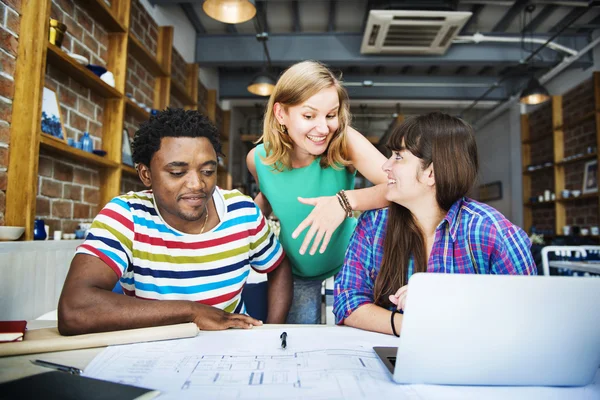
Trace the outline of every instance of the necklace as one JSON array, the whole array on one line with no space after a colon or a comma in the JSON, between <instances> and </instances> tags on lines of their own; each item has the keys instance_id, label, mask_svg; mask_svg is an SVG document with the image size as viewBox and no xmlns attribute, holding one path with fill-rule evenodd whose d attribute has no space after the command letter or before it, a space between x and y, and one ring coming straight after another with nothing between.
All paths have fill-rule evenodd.
<instances>
[{"instance_id":1,"label":"necklace","mask_svg":"<svg viewBox=\"0 0 600 400\"><path fill-rule=\"evenodd\" d=\"M208 217L208 205L205 210L205 220L201 230L200 233L201 234L203 233L207 223Z\"/></svg>"}]
</instances>

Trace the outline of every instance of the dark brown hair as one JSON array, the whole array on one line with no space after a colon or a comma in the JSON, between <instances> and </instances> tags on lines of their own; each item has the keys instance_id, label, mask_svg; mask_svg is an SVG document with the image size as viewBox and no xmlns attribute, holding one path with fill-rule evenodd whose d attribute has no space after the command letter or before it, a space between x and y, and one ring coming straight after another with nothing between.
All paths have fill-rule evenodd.
<instances>
[{"instance_id":1,"label":"dark brown hair","mask_svg":"<svg viewBox=\"0 0 600 400\"><path fill-rule=\"evenodd\" d=\"M476 143L472 127L459 118L437 112L407 119L392 132L387 145L393 152L403 148L410 152L421 160L421 166L424 170L433 163L435 179L436 201L441 209L448 211L453 204L468 193L478 174L478 160ZM392 202L389 208L384 245L384 253L381 267L375 282L374 293L375 303L386 308L390 306L389 296L407 283L409 261L412 255L414 262L414 273L426 271L427 265L424 235L410 210L398 204Z\"/></svg>"}]
</instances>

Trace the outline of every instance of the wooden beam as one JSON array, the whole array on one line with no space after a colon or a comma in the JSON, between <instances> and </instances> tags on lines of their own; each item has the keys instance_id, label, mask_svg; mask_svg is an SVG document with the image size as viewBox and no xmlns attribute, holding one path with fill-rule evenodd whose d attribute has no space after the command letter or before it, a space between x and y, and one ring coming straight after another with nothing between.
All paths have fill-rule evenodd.
<instances>
[{"instance_id":1,"label":"wooden beam","mask_svg":"<svg viewBox=\"0 0 600 400\"><path fill-rule=\"evenodd\" d=\"M50 16L51 2L46 0L31 0L22 2L20 25L20 32L14 80L15 89L12 106L11 137L6 198L5 224L9 226L25 226L25 233L21 238L32 241L37 191L41 111L46 65L47 37Z\"/></svg>"},{"instance_id":2,"label":"wooden beam","mask_svg":"<svg viewBox=\"0 0 600 400\"><path fill-rule=\"evenodd\" d=\"M217 97L216 90L212 89L207 90L206 107L206 114L210 121L214 124L216 123L217 100Z\"/></svg>"},{"instance_id":3,"label":"wooden beam","mask_svg":"<svg viewBox=\"0 0 600 400\"><path fill-rule=\"evenodd\" d=\"M161 65L163 70L166 72L166 76L155 77L154 101L154 109L163 110L170 105L171 67L172 49L173 41L173 26L160 26L159 31L157 49L157 62Z\"/></svg>"},{"instance_id":4,"label":"wooden beam","mask_svg":"<svg viewBox=\"0 0 600 400\"><path fill-rule=\"evenodd\" d=\"M554 190L556 197L565 187L565 172L564 165L558 165L556 164L564 159L564 145L563 118L562 96L552 96L552 121L553 131L554 163ZM560 202L555 202L555 233L559 234L566 223L566 208L564 203Z\"/></svg>"}]
</instances>

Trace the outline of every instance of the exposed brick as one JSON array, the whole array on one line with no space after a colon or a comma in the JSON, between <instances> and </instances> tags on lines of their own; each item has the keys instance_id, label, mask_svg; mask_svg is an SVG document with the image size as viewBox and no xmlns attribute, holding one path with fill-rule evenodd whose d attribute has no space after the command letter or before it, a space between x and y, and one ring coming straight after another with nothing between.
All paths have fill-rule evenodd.
<instances>
[{"instance_id":1,"label":"exposed brick","mask_svg":"<svg viewBox=\"0 0 600 400\"><path fill-rule=\"evenodd\" d=\"M63 220L62 223L62 228L63 234L66 233L74 233L77 228L78 228L79 222L80 221L68 220Z\"/></svg>"},{"instance_id":2,"label":"exposed brick","mask_svg":"<svg viewBox=\"0 0 600 400\"><path fill-rule=\"evenodd\" d=\"M4 190L4 192L7 188L7 183L8 175L6 171L0 171L0 190Z\"/></svg>"},{"instance_id":3,"label":"exposed brick","mask_svg":"<svg viewBox=\"0 0 600 400\"><path fill-rule=\"evenodd\" d=\"M21 10L22 0L2 0L6 5L14 10L20 14L21 12Z\"/></svg>"},{"instance_id":4,"label":"exposed brick","mask_svg":"<svg viewBox=\"0 0 600 400\"><path fill-rule=\"evenodd\" d=\"M2 56L0 58L0 72L1 72L10 76L14 76L15 72L16 63L14 58L3 53L2 52Z\"/></svg>"},{"instance_id":5,"label":"exposed brick","mask_svg":"<svg viewBox=\"0 0 600 400\"><path fill-rule=\"evenodd\" d=\"M78 219L85 219L90 218L90 206L86 204L76 203L74 203L73 216L73 218Z\"/></svg>"},{"instance_id":6,"label":"exposed brick","mask_svg":"<svg viewBox=\"0 0 600 400\"><path fill-rule=\"evenodd\" d=\"M102 125L93 121L89 121L88 131L90 134L90 135L98 137L102 137Z\"/></svg>"},{"instance_id":7,"label":"exposed brick","mask_svg":"<svg viewBox=\"0 0 600 400\"><path fill-rule=\"evenodd\" d=\"M81 201L82 197L82 187L78 185L68 184L64 184L63 187L63 198L72 200Z\"/></svg>"},{"instance_id":8,"label":"exposed brick","mask_svg":"<svg viewBox=\"0 0 600 400\"><path fill-rule=\"evenodd\" d=\"M66 15L64 20L63 21L68 27L67 33L75 39L81 41L83 40L83 30L81 26L77 24L73 18L71 16L74 14L70 13L68 14L70 15Z\"/></svg>"},{"instance_id":9,"label":"exposed brick","mask_svg":"<svg viewBox=\"0 0 600 400\"><path fill-rule=\"evenodd\" d=\"M88 16L81 8L77 8L76 13L76 19L77 23L90 33L93 33L93 26L94 24L93 19Z\"/></svg>"},{"instance_id":10,"label":"exposed brick","mask_svg":"<svg viewBox=\"0 0 600 400\"><path fill-rule=\"evenodd\" d=\"M72 203L67 201L56 200L51 203L52 216L56 218L72 218Z\"/></svg>"},{"instance_id":11,"label":"exposed brick","mask_svg":"<svg viewBox=\"0 0 600 400\"><path fill-rule=\"evenodd\" d=\"M77 100L78 98L76 94L68 88L64 86L61 86L58 91L58 94L59 102L62 106L66 106L72 108L76 108L77 106Z\"/></svg>"},{"instance_id":12,"label":"exposed brick","mask_svg":"<svg viewBox=\"0 0 600 400\"><path fill-rule=\"evenodd\" d=\"M73 1L71 0L54 0L57 4L65 13L69 15L73 15L74 13L75 6Z\"/></svg>"},{"instance_id":13,"label":"exposed brick","mask_svg":"<svg viewBox=\"0 0 600 400\"><path fill-rule=\"evenodd\" d=\"M78 111L88 117L93 118L95 117L95 105L89 101L85 99L81 99L80 98L79 103Z\"/></svg>"},{"instance_id":14,"label":"exposed brick","mask_svg":"<svg viewBox=\"0 0 600 400\"><path fill-rule=\"evenodd\" d=\"M7 52L9 54L16 57L18 49L18 41L16 37L8 31L1 27L0 28L0 48Z\"/></svg>"},{"instance_id":15,"label":"exposed brick","mask_svg":"<svg viewBox=\"0 0 600 400\"><path fill-rule=\"evenodd\" d=\"M61 227L61 221L57 219L51 218L43 218L45 223L49 228L50 236L47 240L52 240L52 236L54 231L63 229Z\"/></svg>"},{"instance_id":16,"label":"exposed brick","mask_svg":"<svg viewBox=\"0 0 600 400\"><path fill-rule=\"evenodd\" d=\"M0 100L0 120L3 120L10 123L12 119L11 116L12 112L12 108L11 105L5 102Z\"/></svg>"},{"instance_id":17,"label":"exposed brick","mask_svg":"<svg viewBox=\"0 0 600 400\"><path fill-rule=\"evenodd\" d=\"M61 181L66 182L72 182L74 174L73 168L72 166L56 161L54 167L54 178Z\"/></svg>"},{"instance_id":18,"label":"exposed brick","mask_svg":"<svg viewBox=\"0 0 600 400\"><path fill-rule=\"evenodd\" d=\"M58 84L52 79L48 79L48 74L46 80L45 78L44 86L53 91L56 93L58 90Z\"/></svg>"},{"instance_id":19,"label":"exposed brick","mask_svg":"<svg viewBox=\"0 0 600 400\"><path fill-rule=\"evenodd\" d=\"M7 9L5 25L11 31L17 34L19 34L20 30L20 18L19 14L14 11Z\"/></svg>"},{"instance_id":20,"label":"exposed brick","mask_svg":"<svg viewBox=\"0 0 600 400\"><path fill-rule=\"evenodd\" d=\"M42 178L41 188L40 190L40 194L47 197L58 198L62 197L62 184L59 182L51 180L46 178Z\"/></svg>"},{"instance_id":21,"label":"exposed brick","mask_svg":"<svg viewBox=\"0 0 600 400\"><path fill-rule=\"evenodd\" d=\"M5 213L6 209L6 196L4 191L0 191L0 214L2 215L1 219L2 218L0 225L2 225L4 224L4 220L3 215Z\"/></svg>"},{"instance_id":22,"label":"exposed brick","mask_svg":"<svg viewBox=\"0 0 600 400\"><path fill-rule=\"evenodd\" d=\"M6 123L0 123L0 143L5 143L9 144L10 142L10 127L11 126Z\"/></svg>"},{"instance_id":23,"label":"exposed brick","mask_svg":"<svg viewBox=\"0 0 600 400\"><path fill-rule=\"evenodd\" d=\"M73 40L72 47L74 53L81 55L89 59L91 58L91 52L80 43L80 42Z\"/></svg>"},{"instance_id":24,"label":"exposed brick","mask_svg":"<svg viewBox=\"0 0 600 400\"><path fill-rule=\"evenodd\" d=\"M6 167L8 166L9 158L9 152L7 148L1 147L0 148L0 167Z\"/></svg>"},{"instance_id":25,"label":"exposed brick","mask_svg":"<svg viewBox=\"0 0 600 400\"><path fill-rule=\"evenodd\" d=\"M86 203L97 204L99 203L100 195L99 190L94 188L86 188L88 187L84 188L84 200Z\"/></svg>"},{"instance_id":26,"label":"exposed brick","mask_svg":"<svg viewBox=\"0 0 600 400\"><path fill-rule=\"evenodd\" d=\"M41 216L49 216L50 214L50 201L47 199L41 197L37 197L36 200L36 215Z\"/></svg>"},{"instance_id":27,"label":"exposed brick","mask_svg":"<svg viewBox=\"0 0 600 400\"><path fill-rule=\"evenodd\" d=\"M59 21L65 21L64 17L65 13L53 2L52 3L50 13L50 18L55 19Z\"/></svg>"},{"instance_id":28,"label":"exposed brick","mask_svg":"<svg viewBox=\"0 0 600 400\"><path fill-rule=\"evenodd\" d=\"M88 32L84 32L83 44L94 54L98 54L99 47L98 49L98 43L94 37L89 33Z\"/></svg>"},{"instance_id":29,"label":"exposed brick","mask_svg":"<svg viewBox=\"0 0 600 400\"><path fill-rule=\"evenodd\" d=\"M78 184L87 185L91 185L92 181L92 173L89 171L77 168L74 171L73 182Z\"/></svg>"},{"instance_id":30,"label":"exposed brick","mask_svg":"<svg viewBox=\"0 0 600 400\"><path fill-rule=\"evenodd\" d=\"M9 79L6 77L2 75L0 75L0 96L7 98L12 100L14 96L14 81Z\"/></svg>"},{"instance_id":31,"label":"exposed brick","mask_svg":"<svg viewBox=\"0 0 600 400\"><path fill-rule=\"evenodd\" d=\"M38 167L38 175L42 176L51 177L53 174L53 161L51 158L45 157L41 157L39 158Z\"/></svg>"},{"instance_id":32,"label":"exposed brick","mask_svg":"<svg viewBox=\"0 0 600 400\"><path fill-rule=\"evenodd\" d=\"M80 115L74 112L70 112L69 121L69 125L74 128L80 131L86 131L87 129L87 119L86 119Z\"/></svg>"}]
</instances>

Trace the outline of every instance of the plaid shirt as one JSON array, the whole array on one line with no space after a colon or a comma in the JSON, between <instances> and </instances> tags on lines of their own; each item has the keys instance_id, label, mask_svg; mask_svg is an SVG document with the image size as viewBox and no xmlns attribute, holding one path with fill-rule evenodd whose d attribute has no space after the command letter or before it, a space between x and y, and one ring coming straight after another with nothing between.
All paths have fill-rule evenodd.
<instances>
[{"instance_id":1,"label":"plaid shirt","mask_svg":"<svg viewBox=\"0 0 600 400\"><path fill-rule=\"evenodd\" d=\"M494 208L464 197L453 204L444 219L436 229L435 237L426 272L453 273L509 274L536 275L537 270L530 251L531 242L523 230L513 224ZM333 311L336 317L336 323L340 324L355 310L362 305L373 303L375 281L382 261L388 209L367 211L361 215L347 250L343 267L335 278ZM411 257L408 268L408 278L413 274L413 260Z\"/></svg>"}]
</instances>

